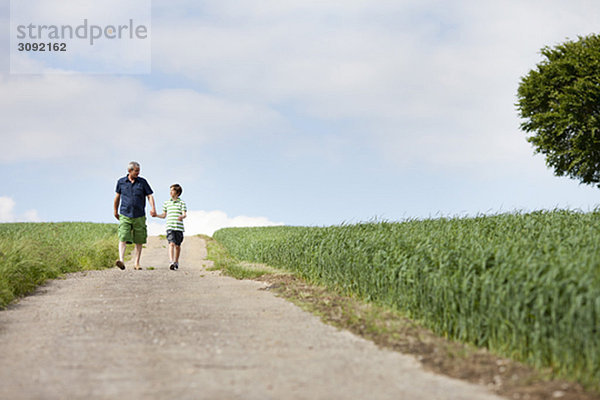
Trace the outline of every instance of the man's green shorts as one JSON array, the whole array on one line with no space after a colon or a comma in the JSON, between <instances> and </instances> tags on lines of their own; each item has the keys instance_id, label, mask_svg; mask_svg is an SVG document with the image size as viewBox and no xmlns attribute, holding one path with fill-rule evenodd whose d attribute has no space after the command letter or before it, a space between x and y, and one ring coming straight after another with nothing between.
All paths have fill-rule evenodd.
<instances>
[{"instance_id":1,"label":"man's green shorts","mask_svg":"<svg viewBox=\"0 0 600 400\"><path fill-rule=\"evenodd\" d=\"M140 244L145 244L147 240L147 236L146 217L132 218L121 215L120 214L118 231L119 241L122 242Z\"/></svg>"}]
</instances>

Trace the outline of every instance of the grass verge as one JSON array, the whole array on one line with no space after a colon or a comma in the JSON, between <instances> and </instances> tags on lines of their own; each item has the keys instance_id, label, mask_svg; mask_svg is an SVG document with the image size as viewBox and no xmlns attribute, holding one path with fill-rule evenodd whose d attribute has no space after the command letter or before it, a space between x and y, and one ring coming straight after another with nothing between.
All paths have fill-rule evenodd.
<instances>
[{"instance_id":1,"label":"grass verge","mask_svg":"<svg viewBox=\"0 0 600 400\"><path fill-rule=\"evenodd\" d=\"M113 265L118 253L116 244L117 232L117 224L71 223L0 223L0 310L15 299L29 294L48 279L56 278L66 273L87 270L105 268Z\"/></svg>"},{"instance_id":2,"label":"grass verge","mask_svg":"<svg viewBox=\"0 0 600 400\"><path fill-rule=\"evenodd\" d=\"M208 251L208 258L214 262L213 270L221 270L224 274L241 279L253 279L269 283L267 289L291 301L303 309L319 316L324 322L352 332L375 343L381 347L413 355L428 369L441 374L486 386L490 390L502 396L513 399L544 400L554 398L569 400L600 400L600 394L586 390L576 382L554 379L551 369L537 370L530 366L505 358L497 356L485 349L447 339L436 335L422 325L387 307L370 303L323 286L309 283L296 273L274 268L268 265L245 263L231 256L220 243L206 236Z\"/></svg>"},{"instance_id":3,"label":"grass verge","mask_svg":"<svg viewBox=\"0 0 600 400\"><path fill-rule=\"evenodd\" d=\"M206 240L209 259L214 262L214 266L208 270L220 270L229 276L239 279L257 279L266 275L273 276L286 275L290 273L264 264L252 263L239 260L231 256L223 246L210 237L202 235L202 239Z\"/></svg>"}]
</instances>

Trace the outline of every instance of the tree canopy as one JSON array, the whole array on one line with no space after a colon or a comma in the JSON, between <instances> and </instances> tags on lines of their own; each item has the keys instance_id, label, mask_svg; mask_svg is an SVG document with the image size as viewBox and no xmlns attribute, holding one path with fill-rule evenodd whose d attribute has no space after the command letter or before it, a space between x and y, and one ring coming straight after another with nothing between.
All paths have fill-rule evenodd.
<instances>
[{"instance_id":1,"label":"tree canopy","mask_svg":"<svg viewBox=\"0 0 600 400\"><path fill-rule=\"evenodd\" d=\"M540 51L544 59L521 80L518 90L518 110L523 121L520 128L530 134L527 140L534 145L536 153L545 154L547 165L553 168L556 175L561 176L565 175L585 183L600 186L600 35L589 35L574 41L567 41L553 47L545 47Z\"/></svg>"}]
</instances>

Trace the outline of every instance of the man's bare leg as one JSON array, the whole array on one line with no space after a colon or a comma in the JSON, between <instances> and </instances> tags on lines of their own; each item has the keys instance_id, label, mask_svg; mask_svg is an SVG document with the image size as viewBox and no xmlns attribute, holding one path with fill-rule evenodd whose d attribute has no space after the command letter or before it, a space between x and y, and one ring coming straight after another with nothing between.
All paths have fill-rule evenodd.
<instances>
[{"instance_id":1,"label":"man's bare leg","mask_svg":"<svg viewBox=\"0 0 600 400\"><path fill-rule=\"evenodd\" d=\"M119 260L123 262L124 262L124 257L126 249L126 242L120 242L119 245Z\"/></svg>"},{"instance_id":2,"label":"man's bare leg","mask_svg":"<svg viewBox=\"0 0 600 400\"><path fill-rule=\"evenodd\" d=\"M124 256L126 248L126 242L119 242L119 260L116 261L116 266L123 270L125 269L124 258Z\"/></svg>"},{"instance_id":3,"label":"man's bare leg","mask_svg":"<svg viewBox=\"0 0 600 400\"><path fill-rule=\"evenodd\" d=\"M143 247L143 245L141 244L135 244L136 253L135 256L135 265L134 269L140 270L141 269L142 269L140 265L141 254Z\"/></svg>"}]
</instances>

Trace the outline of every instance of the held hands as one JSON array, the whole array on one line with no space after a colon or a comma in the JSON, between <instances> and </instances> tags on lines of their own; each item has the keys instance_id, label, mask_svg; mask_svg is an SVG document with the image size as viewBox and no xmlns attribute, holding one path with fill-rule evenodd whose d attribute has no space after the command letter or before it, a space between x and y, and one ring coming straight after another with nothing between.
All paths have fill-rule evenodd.
<instances>
[{"instance_id":1,"label":"held hands","mask_svg":"<svg viewBox=\"0 0 600 400\"><path fill-rule=\"evenodd\" d=\"M150 212L150 215L153 217L157 217L157 215L156 210L152 209Z\"/></svg>"}]
</instances>

